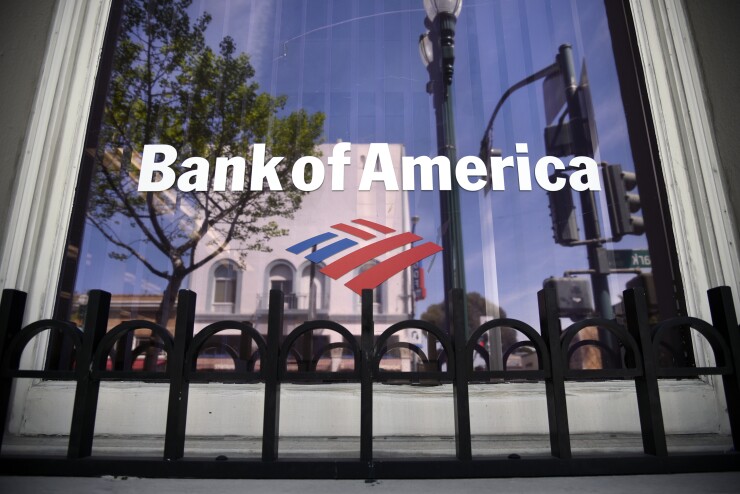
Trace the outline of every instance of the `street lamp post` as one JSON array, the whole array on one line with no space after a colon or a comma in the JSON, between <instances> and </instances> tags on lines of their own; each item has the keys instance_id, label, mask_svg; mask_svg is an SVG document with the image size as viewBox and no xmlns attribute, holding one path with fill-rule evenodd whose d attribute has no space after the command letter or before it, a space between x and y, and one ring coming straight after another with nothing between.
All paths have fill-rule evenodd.
<instances>
[{"instance_id":1,"label":"street lamp post","mask_svg":"<svg viewBox=\"0 0 740 494\"><path fill-rule=\"evenodd\" d=\"M432 94L436 120L438 155L447 157L452 165L457 162L452 93L451 89L454 67L454 40L456 21L462 6L462 0L423 0L427 16L425 23L429 31L420 37L419 44L420 54L429 74L428 93ZM449 325L451 312L449 298L452 289L460 289L465 293L466 286L465 276L459 191L457 184L453 184L452 190L440 192L441 225L442 233L445 294L448 320ZM467 324L467 307L463 320Z\"/></svg>"},{"instance_id":2,"label":"street lamp post","mask_svg":"<svg viewBox=\"0 0 740 494\"><path fill-rule=\"evenodd\" d=\"M427 13L427 25L429 32L421 37L419 43L420 53L429 73L428 93L432 93L436 119L438 155L447 157L452 165L457 162L456 153L452 93L451 88L454 64L454 40L456 20L461 10L463 0L424 0L424 7ZM455 182L450 191L440 191L441 220L447 326L457 349L464 348L468 334L468 321L459 191L459 187ZM455 423L456 455L459 460L468 461L472 459L470 440L470 424L468 411L468 379L458 379L453 381L453 393L455 401ZM464 376L468 363L462 358L456 358L454 371L456 376ZM453 296L457 302L458 312L453 314L452 307ZM457 324L453 324L453 316Z\"/></svg>"}]
</instances>

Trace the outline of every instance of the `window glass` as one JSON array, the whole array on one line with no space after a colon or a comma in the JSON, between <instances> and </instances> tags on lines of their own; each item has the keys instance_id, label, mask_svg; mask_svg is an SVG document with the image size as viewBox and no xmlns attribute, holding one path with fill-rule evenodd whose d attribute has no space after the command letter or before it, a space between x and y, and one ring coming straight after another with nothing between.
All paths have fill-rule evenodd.
<instances>
[{"instance_id":1,"label":"window glass","mask_svg":"<svg viewBox=\"0 0 740 494\"><path fill-rule=\"evenodd\" d=\"M301 309L308 309L311 302L311 297L315 297L315 305L316 309L326 309L326 302L324 290L326 281L325 277L320 271L322 265L307 265L302 269L300 292L297 294L299 307Z\"/></svg>"},{"instance_id":2,"label":"window glass","mask_svg":"<svg viewBox=\"0 0 740 494\"><path fill-rule=\"evenodd\" d=\"M391 190L377 181L366 191L358 190L371 143L386 143L400 184L402 156L439 156L436 112L428 90L429 74L419 58L418 35L426 30L421 2L218 0L206 2L130 0L125 6L104 107L92 169L80 178L78 194L71 228L56 310L58 316L79 321L84 312L87 290L100 287L114 294L112 319L141 317L157 321L172 330L177 289L188 288L199 294L196 331L213 320L207 313L221 303L230 304L237 320L250 320L260 333L266 332L268 289L285 292L286 331L320 314L359 334L359 299L345 284L372 264L334 281L305 267L310 251L294 254L287 250L294 244L329 231L348 239L333 226L362 218L399 233L413 231L426 242L442 243L448 227L440 218L439 178L434 177L434 190L422 190L421 172L416 168L414 190ZM604 3L587 0L466 1L456 25L453 97L456 156L514 157L482 191L460 193L464 269L474 325L504 313L538 328L537 291L546 285L557 289L563 326L590 316L621 317L621 291L639 284L648 289L652 322L680 313L684 302L674 292L677 281L669 220L658 198L663 194L656 163L633 145L634 126L625 115L625 107L642 103L624 99L614 52L627 47L613 45ZM402 319L423 318L444 326L444 255L434 254L392 276L375 291L375 303L383 309L377 332ZM557 193L545 191L535 170L541 157L556 156L567 166L576 153L596 160L602 191L577 193L569 186ZM175 154L176 185L163 192L138 192L145 144L168 145ZM305 155L320 158L328 171L322 187L306 194L295 187L292 164ZM328 159L339 142L351 142L343 190L332 190ZM284 158L275 168L283 191L268 191L269 180L252 184L255 163ZM572 58L579 116L573 113L559 62L567 51ZM609 365L609 353L597 348L573 353L574 362L583 367ZM516 337L491 333L479 342L488 353L503 355L502 341L516 344ZM215 172L218 158L231 159L228 178L219 185ZM680 338L669 345L675 362L689 358ZM543 175L547 181L572 179L574 167L555 175L552 166ZM245 160L244 190L232 190L241 157ZM436 353L417 333L399 337ZM356 248L391 234L373 231L374 240L351 238ZM316 272L347 253L338 252L316 263ZM530 360L525 347L513 357L525 368ZM318 331L313 339L335 342L336 335ZM376 256L378 263L415 244ZM213 283L213 307L206 303L209 283ZM237 290L238 273L250 279ZM595 327L588 339L605 339ZM187 191L203 181L207 191ZM423 287L413 285L423 272ZM228 258L234 263L212 267Z\"/></svg>"},{"instance_id":3,"label":"window glass","mask_svg":"<svg viewBox=\"0 0 740 494\"><path fill-rule=\"evenodd\" d=\"M214 303L219 304L230 304L233 306L236 300L236 295L237 273L232 264L229 264L218 266L214 272L215 289L214 292Z\"/></svg>"},{"instance_id":4,"label":"window glass","mask_svg":"<svg viewBox=\"0 0 740 494\"><path fill-rule=\"evenodd\" d=\"M270 290L279 290L283 292L285 299L286 308L296 308L297 300L295 295L293 292L293 274L291 268L284 264L277 264L270 271Z\"/></svg>"},{"instance_id":5,"label":"window glass","mask_svg":"<svg viewBox=\"0 0 740 494\"><path fill-rule=\"evenodd\" d=\"M383 300L382 293L383 291L381 287L374 289L373 296L373 302L375 305L375 310L381 312L382 312L382 304ZM361 274L367 271L373 267L378 264L375 262L367 263L362 266L358 270L358 274Z\"/></svg>"}]
</instances>

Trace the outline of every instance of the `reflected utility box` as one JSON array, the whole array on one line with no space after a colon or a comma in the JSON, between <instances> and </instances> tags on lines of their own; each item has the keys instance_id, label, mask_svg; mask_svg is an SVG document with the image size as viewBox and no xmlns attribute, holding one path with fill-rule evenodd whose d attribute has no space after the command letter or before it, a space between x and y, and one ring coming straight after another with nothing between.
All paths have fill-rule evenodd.
<instances>
[{"instance_id":1,"label":"reflected utility box","mask_svg":"<svg viewBox=\"0 0 740 494\"><path fill-rule=\"evenodd\" d=\"M569 277L550 277L545 280L543 284L544 288L552 288L556 291L558 314L561 317L568 317L574 320L579 320L588 317L594 313L594 307L590 282L587 278Z\"/></svg>"}]
</instances>

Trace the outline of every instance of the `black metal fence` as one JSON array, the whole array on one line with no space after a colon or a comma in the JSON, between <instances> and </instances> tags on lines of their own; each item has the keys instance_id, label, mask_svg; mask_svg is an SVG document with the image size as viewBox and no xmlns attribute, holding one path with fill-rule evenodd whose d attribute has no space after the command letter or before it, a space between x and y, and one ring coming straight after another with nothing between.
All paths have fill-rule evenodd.
<instances>
[{"instance_id":1,"label":"black metal fence","mask_svg":"<svg viewBox=\"0 0 740 494\"><path fill-rule=\"evenodd\" d=\"M182 290L179 294L174 338L165 328L147 321L126 321L107 331L110 294L97 290L91 292L82 331L71 323L55 320L41 320L22 327L26 293L4 289L0 310L0 446L6 425L13 378L35 378L76 382L67 457L0 455L0 473L37 475L256 478L406 478L538 476L663 473L740 470L740 333L729 287L719 287L708 291L713 324L692 317L673 318L650 328L644 291L638 288L624 291L625 327L611 320L588 319L561 330L554 291L544 290L538 292L541 332L516 319L495 319L480 326L466 338L464 330L463 292L452 291L452 335L425 321L409 320L394 324L375 339L372 292L363 290L360 338L335 321L308 321L283 337L283 293L271 290L266 339L248 323L221 321L208 326L194 336L195 292ZM429 458L376 459L373 453L373 382L418 381L452 382L455 417L455 457ZM279 456L280 384L287 381L304 383L343 381L360 383L360 451L357 459L286 459ZM468 388L470 382L497 382L517 379L545 382L551 456L478 457L472 455ZM184 456L189 384L193 382L245 383L262 381L265 385L261 458L219 461L215 459L191 458ZM572 456L565 388L566 380L634 379L644 453ZM169 394L163 457L100 457L92 455L99 387L105 381L168 382ZM668 454L658 382L662 378L688 378L702 375L721 375L730 421L734 449L729 452ZM481 335L495 327L513 328L525 337L517 345L528 345L536 352L539 369L473 369L473 361ZM408 328L420 329L438 340L447 365L424 366L413 372L390 371L380 368L384 355L403 344L394 343L393 335ZM319 328L340 333L344 342L331 344L351 353L355 364L350 372L318 371L319 353L306 366L289 372L288 363L296 354L297 339ZM714 352L714 367L662 367L657 350L666 333L691 327L705 337ZM617 368L571 369L569 363L577 333L594 325L612 333L621 344L621 362ZM198 370L197 361L209 338L225 330L236 330L256 344L256 349L236 371ZM69 369L29 370L19 369L22 351L35 335L48 330L60 332L72 341L74 364ZM164 371L134 371L130 365L107 365L119 342L126 342L137 329L150 329L167 357ZM421 350L413 349L424 363L431 361Z\"/></svg>"}]
</instances>

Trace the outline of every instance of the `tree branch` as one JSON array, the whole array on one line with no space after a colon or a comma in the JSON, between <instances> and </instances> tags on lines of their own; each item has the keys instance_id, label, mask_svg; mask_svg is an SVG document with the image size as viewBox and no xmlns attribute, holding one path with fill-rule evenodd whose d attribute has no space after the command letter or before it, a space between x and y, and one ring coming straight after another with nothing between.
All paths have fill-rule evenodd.
<instances>
[{"instance_id":1,"label":"tree branch","mask_svg":"<svg viewBox=\"0 0 740 494\"><path fill-rule=\"evenodd\" d=\"M115 245L129 252L133 256L143 263L148 270L157 276L167 279L170 279L170 274L166 272L157 269L144 257L135 249L130 245L122 241L115 235L107 231L95 218L88 214L87 217L96 228L109 241Z\"/></svg>"},{"instance_id":2,"label":"tree branch","mask_svg":"<svg viewBox=\"0 0 740 494\"><path fill-rule=\"evenodd\" d=\"M130 203L129 200L129 196L120 189L110 175L109 172L105 166L101 166L104 176L109 185L121 202L128 213L130 218L134 220L147 238L160 250L165 253L165 246L158 242L141 219L140 215Z\"/></svg>"}]
</instances>

